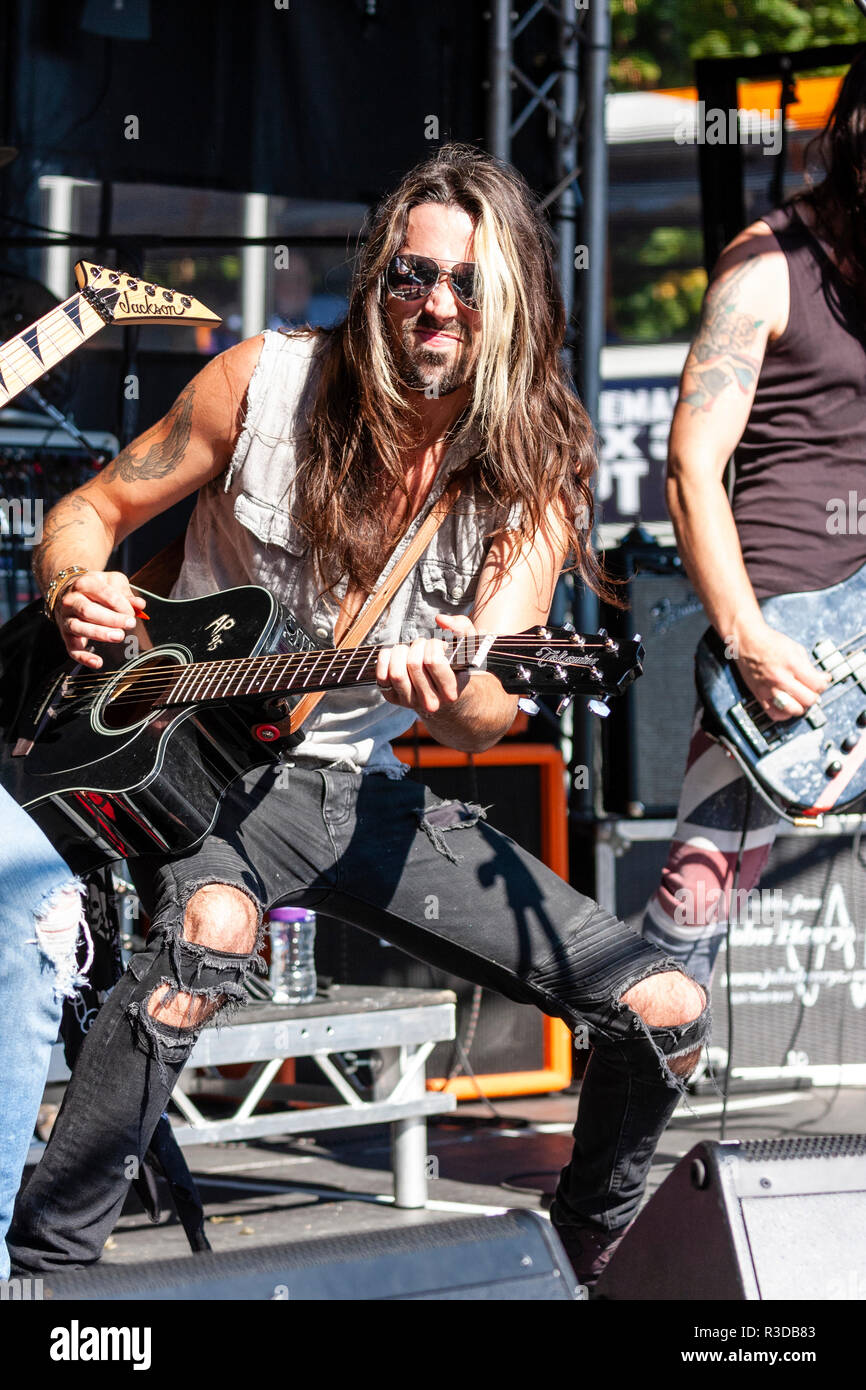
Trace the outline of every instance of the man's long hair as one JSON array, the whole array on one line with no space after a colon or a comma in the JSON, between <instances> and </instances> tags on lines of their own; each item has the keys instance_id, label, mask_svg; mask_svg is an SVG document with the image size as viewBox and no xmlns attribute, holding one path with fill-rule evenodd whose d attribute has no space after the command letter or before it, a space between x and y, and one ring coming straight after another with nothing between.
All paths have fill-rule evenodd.
<instances>
[{"instance_id":1,"label":"man's long hair","mask_svg":"<svg viewBox=\"0 0 866 1390\"><path fill-rule=\"evenodd\" d=\"M544 527L549 507L558 507L576 566L591 585L605 589L589 541L593 512L590 484L595 468L592 428L560 362L566 322L554 270L550 233L525 181L512 167L468 145L450 144L409 172L373 213L358 259L345 322L324 335L320 376L308 418L308 434L300 441L294 515L310 539L319 576L330 587L346 574L350 582L370 592L395 541L390 502L396 488L406 494L401 452L420 437L421 419L401 381L385 312L384 272L392 257L404 247L411 208L430 203L463 208L474 223L474 256L481 284L480 345L470 385L471 399L458 427L461 437L476 429L481 442L474 454L476 485L491 506L522 503L521 534L528 538Z\"/></svg>"},{"instance_id":2,"label":"man's long hair","mask_svg":"<svg viewBox=\"0 0 866 1390\"><path fill-rule=\"evenodd\" d=\"M856 293L862 307L866 310L866 50L862 50L852 64L842 83L836 102L824 129L810 144L808 153L816 152L826 172L825 179L790 201L806 202L814 211L816 234L834 248L836 263L844 279Z\"/></svg>"}]
</instances>

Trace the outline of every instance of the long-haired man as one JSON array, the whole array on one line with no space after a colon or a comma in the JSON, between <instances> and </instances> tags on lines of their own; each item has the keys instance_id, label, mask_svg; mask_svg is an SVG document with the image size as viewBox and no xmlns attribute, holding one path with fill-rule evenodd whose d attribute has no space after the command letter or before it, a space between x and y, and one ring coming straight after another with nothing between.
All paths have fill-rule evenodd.
<instances>
[{"instance_id":1,"label":"long-haired man","mask_svg":"<svg viewBox=\"0 0 866 1390\"><path fill-rule=\"evenodd\" d=\"M89 642L122 640L144 603L123 574L102 569L118 540L178 499L199 489L174 597L189 597L250 582L266 585L324 645L333 647L368 594L383 580L455 473L463 478L459 500L369 636L380 647L375 686L330 693L308 721L284 779L261 767L233 785L212 835L182 859L135 866L137 884L154 922L145 952L136 956L91 1031L43 1161L20 1202L11 1246L21 1267L47 1269L96 1260L124 1199L129 1156L142 1152L202 1025L241 996L261 943L262 910L285 900L325 910L429 961L577 1025L588 1024L594 1050L584 1083L572 1161L563 1173L553 1211L582 1277L592 1278L639 1203L652 1153L701 1046L707 1019L704 992L662 955L485 823L480 807L439 800L404 773L389 744L419 716L439 742L469 751L491 747L512 724L517 704L490 673L455 674L435 633L516 632L546 620L558 573L569 551L591 583L596 573L588 542L593 458L590 427L559 365L564 326L547 231L523 180L512 169L468 147L449 146L406 176L375 213L361 253L344 324L329 333L266 334L232 348L203 369L164 418L51 513L36 564L44 586L62 569L80 564L54 608L67 648L88 668L100 667Z\"/></svg>"}]
</instances>

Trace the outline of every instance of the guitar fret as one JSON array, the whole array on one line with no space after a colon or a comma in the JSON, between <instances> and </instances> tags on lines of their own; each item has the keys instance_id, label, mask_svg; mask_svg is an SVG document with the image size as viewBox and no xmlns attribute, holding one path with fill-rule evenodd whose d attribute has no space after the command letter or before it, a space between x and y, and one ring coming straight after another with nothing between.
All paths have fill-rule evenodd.
<instances>
[{"instance_id":1,"label":"guitar fret","mask_svg":"<svg viewBox=\"0 0 866 1390\"><path fill-rule=\"evenodd\" d=\"M378 648L373 648L368 654L364 661L356 678L357 682L360 683L367 666L373 658L378 652Z\"/></svg>"},{"instance_id":2,"label":"guitar fret","mask_svg":"<svg viewBox=\"0 0 866 1390\"><path fill-rule=\"evenodd\" d=\"M313 662L302 683L306 687L310 679L315 671L316 667L323 656L327 655L327 652L320 652L315 655L315 659ZM304 665L306 662L306 657L305 659Z\"/></svg>"},{"instance_id":3,"label":"guitar fret","mask_svg":"<svg viewBox=\"0 0 866 1390\"><path fill-rule=\"evenodd\" d=\"M290 690L303 664L303 656L298 654L294 654L284 659L285 661L287 678L285 682L285 689Z\"/></svg>"},{"instance_id":4,"label":"guitar fret","mask_svg":"<svg viewBox=\"0 0 866 1390\"><path fill-rule=\"evenodd\" d=\"M349 673L352 661L357 655L356 649L349 648L345 653L345 657L343 669L337 677L337 684L340 685ZM370 655L368 655L361 669L363 671L364 667L370 659ZM360 680L360 672L359 675L355 680Z\"/></svg>"},{"instance_id":5,"label":"guitar fret","mask_svg":"<svg viewBox=\"0 0 866 1390\"><path fill-rule=\"evenodd\" d=\"M254 672L250 680L247 693L255 693L256 684L258 684L258 693L266 693L278 688L281 683L280 679L275 679L275 672L285 666L286 662L284 655L278 653L264 660L260 668Z\"/></svg>"},{"instance_id":6,"label":"guitar fret","mask_svg":"<svg viewBox=\"0 0 866 1390\"><path fill-rule=\"evenodd\" d=\"M217 661L206 664L213 666L213 670L209 677L205 676L204 683L200 689L196 691L196 699L202 700L206 698L210 697L209 685L216 679L218 683L220 662Z\"/></svg>"},{"instance_id":7,"label":"guitar fret","mask_svg":"<svg viewBox=\"0 0 866 1390\"><path fill-rule=\"evenodd\" d=\"M317 679L322 680L327 680L329 674L336 661L341 654L338 650L335 650L331 661L322 676ZM346 669L345 664L343 674L345 674Z\"/></svg>"},{"instance_id":8,"label":"guitar fret","mask_svg":"<svg viewBox=\"0 0 866 1390\"><path fill-rule=\"evenodd\" d=\"M247 691L242 684L247 673L245 668L248 663L238 660L233 660L227 667L228 675L225 689L222 694L224 698L246 694ZM235 689L231 690L234 682Z\"/></svg>"},{"instance_id":9,"label":"guitar fret","mask_svg":"<svg viewBox=\"0 0 866 1390\"><path fill-rule=\"evenodd\" d=\"M59 315L62 310L66 315L68 321L83 339L85 336L81 321L80 306L80 296L75 295L59 307L54 312Z\"/></svg>"},{"instance_id":10,"label":"guitar fret","mask_svg":"<svg viewBox=\"0 0 866 1390\"><path fill-rule=\"evenodd\" d=\"M180 694L183 686L195 668L192 663L187 663L184 667L181 675L169 694L168 703L182 703L186 697Z\"/></svg>"},{"instance_id":11,"label":"guitar fret","mask_svg":"<svg viewBox=\"0 0 866 1390\"><path fill-rule=\"evenodd\" d=\"M233 678L236 674L233 669L233 664L229 661L215 663L217 670L217 676L215 688L210 692L210 698L214 699L219 698L220 676L220 667L224 667L222 679L230 683ZM222 695L226 696L229 692L225 690Z\"/></svg>"},{"instance_id":12,"label":"guitar fret","mask_svg":"<svg viewBox=\"0 0 866 1390\"><path fill-rule=\"evenodd\" d=\"M270 657L259 657L246 664L240 666L237 677L238 685L236 694L250 695L256 693L256 686L260 694L265 680L268 666L273 667L275 657L271 655Z\"/></svg>"}]
</instances>

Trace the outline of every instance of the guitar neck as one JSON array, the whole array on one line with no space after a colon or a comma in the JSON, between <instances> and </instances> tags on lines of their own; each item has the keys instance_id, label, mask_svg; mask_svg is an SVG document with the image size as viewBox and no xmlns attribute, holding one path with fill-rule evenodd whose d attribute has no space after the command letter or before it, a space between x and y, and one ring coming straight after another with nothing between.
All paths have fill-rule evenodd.
<instances>
[{"instance_id":1,"label":"guitar neck","mask_svg":"<svg viewBox=\"0 0 866 1390\"><path fill-rule=\"evenodd\" d=\"M0 409L8 403L105 326L104 320L80 293L76 293L40 318L21 333L0 345Z\"/></svg>"},{"instance_id":2,"label":"guitar neck","mask_svg":"<svg viewBox=\"0 0 866 1390\"><path fill-rule=\"evenodd\" d=\"M178 678L158 702L164 707L202 703L208 700L308 693L358 685L375 684L379 646L316 650L300 654L282 654L191 663L183 667ZM483 669L486 653L494 644L494 638L477 635L466 638L443 635L442 639L452 668L459 671L473 666Z\"/></svg>"}]
</instances>

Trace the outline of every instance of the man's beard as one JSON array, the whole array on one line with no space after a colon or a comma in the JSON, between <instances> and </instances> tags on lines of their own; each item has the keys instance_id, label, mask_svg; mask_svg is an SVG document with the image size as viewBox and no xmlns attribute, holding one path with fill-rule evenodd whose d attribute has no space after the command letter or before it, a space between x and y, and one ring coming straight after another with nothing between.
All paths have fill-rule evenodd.
<instances>
[{"instance_id":1,"label":"man's beard","mask_svg":"<svg viewBox=\"0 0 866 1390\"><path fill-rule=\"evenodd\" d=\"M466 328L456 321L442 325L432 321L422 312L415 319L406 321L402 326L397 346L398 366L402 382L412 390L421 391L430 396L447 396L465 384L471 377L472 344ZM418 328L460 335L455 355L427 347L422 340L420 343L413 332Z\"/></svg>"}]
</instances>

